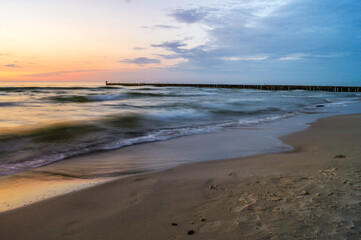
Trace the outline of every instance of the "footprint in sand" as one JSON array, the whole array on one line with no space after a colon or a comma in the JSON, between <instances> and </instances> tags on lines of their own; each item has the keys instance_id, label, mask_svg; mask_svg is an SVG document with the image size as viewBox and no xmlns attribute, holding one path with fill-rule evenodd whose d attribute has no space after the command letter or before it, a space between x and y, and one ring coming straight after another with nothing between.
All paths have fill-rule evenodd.
<instances>
[{"instance_id":1,"label":"footprint in sand","mask_svg":"<svg viewBox=\"0 0 361 240\"><path fill-rule=\"evenodd\" d=\"M240 212L246 208L254 204L256 201L253 197L249 196L245 196L247 197L242 197L238 199L238 206L231 208L231 211L236 212Z\"/></svg>"},{"instance_id":2,"label":"footprint in sand","mask_svg":"<svg viewBox=\"0 0 361 240\"><path fill-rule=\"evenodd\" d=\"M76 230L77 224L78 222L74 220L70 220L72 221L68 221L64 226L64 228L62 236L65 239L74 239L74 233L75 235L77 231Z\"/></svg>"}]
</instances>

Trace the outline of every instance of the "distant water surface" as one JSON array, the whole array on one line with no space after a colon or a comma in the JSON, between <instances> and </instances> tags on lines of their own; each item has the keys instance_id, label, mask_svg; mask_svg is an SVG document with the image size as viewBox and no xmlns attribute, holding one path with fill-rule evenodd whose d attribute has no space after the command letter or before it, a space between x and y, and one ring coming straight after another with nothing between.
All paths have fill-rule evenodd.
<instances>
[{"instance_id":1,"label":"distant water surface","mask_svg":"<svg viewBox=\"0 0 361 240\"><path fill-rule=\"evenodd\" d=\"M116 149L135 144L171 139L177 137L218 131L234 127L247 127L292 117L297 115L331 111L335 107L349 104L360 97L360 93L345 93L296 91L269 91L238 89L192 88L167 87L161 88L149 86L135 87L125 87L117 86L107 87L101 84L36 84L9 84L0 84L0 132L0 175L5 175L34 168L86 153Z\"/></svg>"}]
</instances>

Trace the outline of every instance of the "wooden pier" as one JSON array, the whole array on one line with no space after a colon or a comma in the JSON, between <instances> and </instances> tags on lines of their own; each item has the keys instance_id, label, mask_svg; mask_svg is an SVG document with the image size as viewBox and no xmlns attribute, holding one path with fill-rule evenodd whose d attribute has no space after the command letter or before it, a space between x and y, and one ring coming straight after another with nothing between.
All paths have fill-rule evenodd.
<instances>
[{"instance_id":1,"label":"wooden pier","mask_svg":"<svg viewBox=\"0 0 361 240\"><path fill-rule=\"evenodd\" d=\"M349 86L321 86L307 85L309 86L303 85L252 85L218 84L190 84L168 83L110 83L106 81L107 86L117 85L124 86L144 86L167 87L188 87L211 88L228 88L247 89L270 90L282 90L286 91L291 90L302 90L317 91L340 92L361 92L361 87Z\"/></svg>"}]
</instances>

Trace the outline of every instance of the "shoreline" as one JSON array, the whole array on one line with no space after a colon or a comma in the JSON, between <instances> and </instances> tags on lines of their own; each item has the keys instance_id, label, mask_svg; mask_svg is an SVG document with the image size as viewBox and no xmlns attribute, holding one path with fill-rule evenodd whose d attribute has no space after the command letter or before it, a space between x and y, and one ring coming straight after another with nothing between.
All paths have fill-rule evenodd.
<instances>
[{"instance_id":1,"label":"shoreline","mask_svg":"<svg viewBox=\"0 0 361 240\"><path fill-rule=\"evenodd\" d=\"M261 239L261 236L296 237L312 236L324 239L331 237L347 236L351 239L359 237L361 232L357 218L360 214L359 197L357 190L360 185L360 154L357 147L361 134L361 130L358 124L361 120L360 114L331 117L319 120L304 131L280 138L285 142L294 146L295 150L289 152L265 154L242 158L208 161L185 164L168 170L120 179L97 186L45 200L22 208L0 213L0 238L12 239L16 236L21 239L63 239L65 235L72 239L96 239L102 236L110 238L141 239L147 236L169 239L182 239L187 237L187 230L193 230L199 239L211 239L215 237L227 239L239 238L241 233L246 238ZM14 224L25 228L20 233L13 229ZM285 229L280 229L278 223L285 224ZM42 229L34 228L38 223ZM295 221L291 214L297 216ZM47 212L53 212L51 217ZM288 228L288 233L282 231ZM321 142L326 138L327 143ZM170 224L176 223L177 227Z\"/></svg>"},{"instance_id":2,"label":"shoreline","mask_svg":"<svg viewBox=\"0 0 361 240\"><path fill-rule=\"evenodd\" d=\"M342 114L353 114L359 112L360 104L352 104L335 112L322 112L311 114L302 114L280 120L262 123L248 127L224 129L220 131L184 136L164 141L157 141L144 144L138 144L114 150L83 155L53 163L39 168L0 177L0 213L26 206L40 201L119 179L139 175L163 171L184 164L196 162L241 158L269 153L290 151L292 147L281 141L281 137L307 129L310 124L320 119Z\"/></svg>"},{"instance_id":3,"label":"shoreline","mask_svg":"<svg viewBox=\"0 0 361 240\"><path fill-rule=\"evenodd\" d=\"M262 140L262 144L269 147L262 149L256 147L257 140L260 140L260 136L259 128L250 127L239 129L234 128L216 132L193 135L162 141L135 145L115 150L88 154L61 161L28 171L21 172L10 175L2 176L0 183L0 199L2 199L2 205L0 205L0 213L9 211L24 207L35 203L66 194L120 179L161 172L186 164L201 162L205 162L261 155L266 153L290 151L293 148L281 142L278 137L273 136L266 140ZM117 165L118 158L127 159L127 162L137 162L146 159L137 165L145 164L146 165L156 159L163 164L161 168L143 170L125 171L121 173L113 172L108 172L115 177L101 177L89 178L92 173L96 176L98 167L103 170L109 166L122 169L122 165ZM248 139L248 143L241 149L238 149L238 139ZM226 142L215 148L215 144L222 140ZM81 176L86 168L89 175ZM212 149L208 149L207 145L213 145ZM163 165L169 160L169 166ZM241 151L246 147L248 148L246 152ZM195 145L199 147L194 151ZM198 159L196 162L191 159Z\"/></svg>"},{"instance_id":4,"label":"shoreline","mask_svg":"<svg viewBox=\"0 0 361 240\"><path fill-rule=\"evenodd\" d=\"M343 109L343 114L337 113L320 113L309 115L300 115L271 122L248 127L224 129L221 131L184 136L164 141L158 141L142 144L138 144L114 150L86 154L22 172L9 175L1 176L0 187L0 213L15 210L39 202L117 180L141 175L162 172L186 164L199 162L222 161L274 153L279 153L292 151L293 147L282 141L283 137L294 134L309 128L311 124L321 119L336 116L341 116L350 114L357 114L356 106L351 105ZM156 159L163 167L152 169L127 169L126 165L118 164L120 158L123 163L125 158L128 163L142 165L147 165ZM111 170L106 177L99 175L101 171L104 175L104 170L110 166ZM123 172L117 173L115 169L122 169L125 168ZM247 138L247 143L241 141Z\"/></svg>"}]
</instances>

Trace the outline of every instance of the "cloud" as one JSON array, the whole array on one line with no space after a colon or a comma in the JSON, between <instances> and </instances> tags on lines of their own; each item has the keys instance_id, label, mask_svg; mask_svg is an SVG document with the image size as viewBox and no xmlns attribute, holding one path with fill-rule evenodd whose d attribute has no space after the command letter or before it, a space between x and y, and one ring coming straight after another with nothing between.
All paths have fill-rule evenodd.
<instances>
[{"instance_id":1,"label":"cloud","mask_svg":"<svg viewBox=\"0 0 361 240\"><path fill-rule=\"evenodd\" d=\"M298 54L293 54L284 56L279 58L279 60L285 61L294 60L300 60L304 58L312 56L309 54L300 53Z\"/></svg>"},{"instance_id":2,"label":"cloud","mask_svg":"<svg viewBox=\"0 0 361 240\"><path fill-rule=\"evenodd\" d=\"M20 68L21 66L14 64L8 64L3 66L6 66L4 67L16 68Z\"/></svg>"},{"instance_id":3,"label":"cloud","mask_svg":"<svg viewBox=\"0 0 361 240\"><path fill-rule=\"evenodd\" d=\"M202 45L197 46L192 48L184 48L189 46L185 43L181 41L167 41L160 44L153 44L150 46L158 48L163 48L163 49L171 52L171 54L156 54L156 55L165 59L176 59L178 58L196 62L200 63L199 59L205 59L208 57L212 57L208 54L212 54L206 50L206 46Z\"/></svg>"},{"instance_id":4,"label":"cloud","mask_svg":"<svg viewBox=\"0 0 361 240\"><path fill-rule=\"evenodd\" d=\"M268 57L266 56L251 56L239 57L234 56L230 57L223 57L220 59L227 61L260 61L268 59Z\"/></svg>"},{"instance_id":5,"label":"cloud","mask_svg":"<svg viewBox=\"0 0 361 240\"><path fill-rule=\"evenodd\" d=\"M319 54L301 53L296 53L298 54L293 54L284 56L279 58L278 60L299 60L307 58L309 59L324 58L337 58L349 55L345 53L344 54L336 53Z\"/></svg>"},{"instance_id":6,"label":"cloud","mask_svg":"<svg viewBox=\"0 0 361 240\"><path fill-rule=\"evenodd\" d=\"M135 47L132 49L137 50L144 50L148 48L140 47Z\"/></svg>"},{"instance_id":7,"label":"cloud","mask_svg":"<svg viewBox=\"0 0 361 240\"><path fill-rule=\"evenodd\" d=\"M160 44L153 44L151 45L152 47L163 48L169 51L178 52L183 51L179 48L184 47L188 46L187 45L181 41L175 40L177 41L167 41Z\"/></svg>"},{"instance_id":8,"label":"cloud","mask_svg":"<svg viewBox=\"0 0 361 240\"><path fill-rule=\"evenodd\" d=\"M151 64L157 64L161 63L161 60L157 59L152 59L145 57L138 57L140 58L127 59L119 61L117 62L123 63L127 63L140 65Z\"/></svg>"},{"instance_id":9,"label":"cloud","mask_svg":"<svg viewBox=\"0 0 361 240\"><path fill-rule=\"evenodd\" d=\"M176 19L178 22L191 24L194 23L199 22L206 18L209 13L210 10L208 8L200 7L201 8L183 9L176 9L171 11L168 15Z\"/></svg>"},{"instance_id":10,"label":"cloud","mask_svg":"<svg viewBox=\"0 0 361 240\"><path fill-rule=\"evenodd\" d=\"M299 60L302 58L294 57L283 57L279 58L279 60Z\"/></svg>"},{"instance_id":11,"label":"cloud","mask_svg":"<svg viewBox=\"0 0 361 240\"><path fill-rule=\"evenodd\" d=\"M226 4L216 9L199 8L187 9L175 9L168 15L183 23L192 23L201 22L203 27L198 29L206 36L201 39L174 40L151 44L155 48L161 48L171 53L167 54L159 53L153 55L166 59L175 59L179 58L185 60L171 68L183 71L196 71L200 74L209 74L217 72L236 74L248 73L247 77L257 75L256 72L261 72L268 76L277 78L281 72L295 73L296 78L305 75L304 69L308 68L312 72L320 71L320 74L326 74L326 69L334 70L336 65L347 66L341 62L348 58L352 66L361 61L361 46L359 42L361 38L361 34L355 34L361 32L361 18L359 14L361 10L361 3L350 1L342 3L336 0L331 0L327 2L319 1L278 0L274 1L262 0L237 1L234 5ZM328 9L327 14L321 9ZM286 74L282 75L286 78Z\"/></svg>"},{"instance_id":12,"label":"cloud","mask_svg":"<svg viewBox=\"0 0 361 240\"><path fill-rule=\"evenodd\" d=\"M152 30L157 29L179 29L179 27L170 25L160 24L156 24L158 25L150 26L145 26L147 25L140 26L140 28Z\"/></svg>"},{"instance_id":13,"label":"cloud","mask_svg":"<svg viewBox=\"0 0 361 240\"><path fill-rule=\"evenodd\" d=\"M96 70L73 70L71 71L62 71L48 72L44 73L32 74L25 75L23 76L32 77L47 77L58 76L67 74L76 73L85 73L96 72Z\"/></svg>"},{"instance_id":14,"label":"cloud","mask_svg":"<svg viewBox=\"0 0 361 240\"><path fill-rule=\"evenodd\" d=\"M178 27L169 25L158 24L158 25L153 26L157 28L168 29L178 29Z\"/></svg>"}]
</instances>

